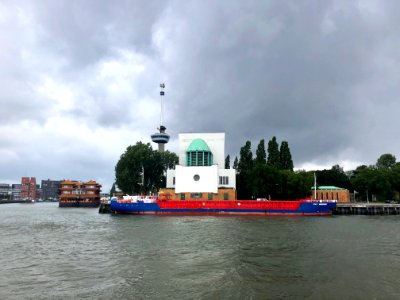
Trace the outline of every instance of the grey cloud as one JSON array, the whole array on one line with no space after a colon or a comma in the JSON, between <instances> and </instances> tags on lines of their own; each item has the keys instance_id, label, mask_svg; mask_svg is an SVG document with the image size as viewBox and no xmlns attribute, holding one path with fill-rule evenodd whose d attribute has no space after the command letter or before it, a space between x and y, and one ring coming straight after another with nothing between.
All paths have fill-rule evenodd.
<instances>
[{"instance_id":1,"label":"grey cloud","mask_svg":"<svg viewBox=\"0 0 400 300\"><path fill-rule=\"evenodd\" d=\"M42 42L48 45L61 56L66 57L72 67L80 69L96 62L104 57L113 56L116 48L131 48L137 51L147 53L152 51L151 38L153 24L163 9L165 4L161 1L122 1L116 2L92 0L90 1L39 1L33 7L36 20L43 29Z\"/></svg>"},{"instance_id":2,"label":"grey cloud","mask_svg":"<svg viewBox=\"0 0 400 300\"><path fill-rule=\"evenodd\" d=\"M361 145L353 144L355 137L361 133L354 114L364 111L363 104L352 98L354 89L370 79L375 70L374 57L379 54L382 31L390 30L391 23L377 26L375 17L354 4L346 5L338 9L335 1L316 2L286 1L243 3L230 5L222 2L207 3L208 10L194 8L205 13L202 17L194 18L185 10L194 9L188 6L177 13L186 20L187 28L179 32L177 50L185 64L175 61L167 62L167 68L177 67L171 79L174 86L184 87L185 92L179 97L170 100L178 102L176 114L181 117L173 120L172 126L184 130L186 124L194 124L201 131L225 130L234 142L228 142L228 151L237 152L246 139L257 140L275 135L279 138L288 140L299 163L316 158L321 160L340 151L345 147L357 148ZM331 32L324 32L324 24L328 15L332 26ZM362 93L368 95L370 86ZM397 61L399 54L392 53ZM396 74L385 74L388 78Z\"/></svg>"}]
</instances>

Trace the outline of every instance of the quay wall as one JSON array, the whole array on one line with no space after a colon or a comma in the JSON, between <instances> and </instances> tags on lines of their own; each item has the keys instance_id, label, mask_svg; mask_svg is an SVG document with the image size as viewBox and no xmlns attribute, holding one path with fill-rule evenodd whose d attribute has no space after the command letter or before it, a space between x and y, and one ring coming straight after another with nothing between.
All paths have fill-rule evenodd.
<instances>
[{"instance_id":1,"label":"quay wall","mask_svg":"<svg viewBox=\"0 0 400 300\"><path fill-rule=\"evenodd\" d=\"M336 208L333 214L338 215L400 215L400 204L375 203L338 203Z\"/></svg>"}]
</instances>

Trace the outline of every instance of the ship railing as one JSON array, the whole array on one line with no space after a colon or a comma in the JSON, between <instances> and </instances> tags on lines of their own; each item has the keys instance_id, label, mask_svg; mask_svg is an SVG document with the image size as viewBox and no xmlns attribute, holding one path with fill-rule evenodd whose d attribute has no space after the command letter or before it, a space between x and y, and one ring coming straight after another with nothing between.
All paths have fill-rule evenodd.
<instances>
[{"instance_id":1,"label":"ship railing","mask_svg":"<svg viewBox=\"0 0 400 300\"><path fill-rule=\"evenodd\" d=\"M307 199L302 201L307 202L313 202L328 203L337 203L338 201L334 199L324 199L326 200L322 199Z\"/></svg>"}]
</instances>

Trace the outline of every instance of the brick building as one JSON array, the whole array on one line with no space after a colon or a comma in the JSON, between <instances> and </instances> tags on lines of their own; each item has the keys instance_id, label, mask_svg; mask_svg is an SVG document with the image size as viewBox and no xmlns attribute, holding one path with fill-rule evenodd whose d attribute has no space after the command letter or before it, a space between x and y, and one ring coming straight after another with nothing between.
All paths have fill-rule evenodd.
<instances>
[{"instance_id":1,"label":"brick building","mask_svg":"<svg viewBox=\"0 0 400 300\"><path fill-rule=\"evenodd\" d=\"M313 187L312 192L312 199L327 200L337 200L339 204L340 203L349 203L350 201L350 194L348 190L346 189L334 186L318 186L315 194L315 190ZM315 196L316 193L316 198Z\"/></svg>"},{"instance_id":2,"label":"brick building","mask_svg":"<svg viewBox=\"0 0 400 300\"><path fill-rule=\"evenodd\" d=\"M21 180L21 192L20 196L22 200L36 200L37 198L37 191L36 178L34 177L22 177Z\"/></svg>"}]
</instances>

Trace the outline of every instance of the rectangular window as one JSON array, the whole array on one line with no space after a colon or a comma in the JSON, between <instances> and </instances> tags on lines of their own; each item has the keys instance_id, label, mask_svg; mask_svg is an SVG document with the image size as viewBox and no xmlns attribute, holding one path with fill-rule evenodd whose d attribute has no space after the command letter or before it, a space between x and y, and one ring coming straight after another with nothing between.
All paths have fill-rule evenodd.
<instances>
[{"instance_id":1,"label":"rectangular window","mask_svg":"<svg viewBox=\"0 0 400 300\"><path fill-rule=\"evenodd\" d=\"M228 200L229 198L229 197L228 193L224 193L224 200Z\"/></svg>"},{"instance_id":2,"label":"rectangular window","mask_svg":"<svg viewBox=\"0 0 400 300\"><path fill-rule=\"evenodd\" d=\"M198 152L198 164L196 165L200 166L204 166L203 157L203 152Z\"/></svg>"},{"instance_id":3,"label":"rectangular window","mask_svg":"<svg viewBox=\"0 0 400 300\"><path fill-rule=\"evenodd\" d=\"M185 193L181 193L180 196L181 200L185 200Z\"/></svg>"},{"instance_id":4,"label":"rectangular window","mask_svg":"<svg viewBox=\"0 0 400 300\"><path fill-rule=\"evenodd\" d=\"M190 195L191 199L201 199L202 197L202 193L193 193Z\"/></svg>"},{"instance_id":5,"label":"rectangular window","mask_svg":"<svg viewBox=\"0 0 400 300\"><path fill-rule=\"evenodd\" d=\"M173 185L175 185L175 177L173 177Z\"/></svg>"},{"instance_id":6,"label":"rectangular window","mask_svg":"<svg viewBox=\"0 0 400 300\"><path fill-rule=\"evenodd\" d=\"M212 200L213 199L213 195L214 194L210 193L208 195L208 200Z\"/></svg>"},{"instance_id":7,"label":"rectangular window","mask_svg":"<svg viewBox=\"0 0 400 300\"><path fill-rule=\"evenodd\" d=\"M227 176L219 176L219 184L222 185L229 185L229 177Z\"/></svg>"}]
</instances>

